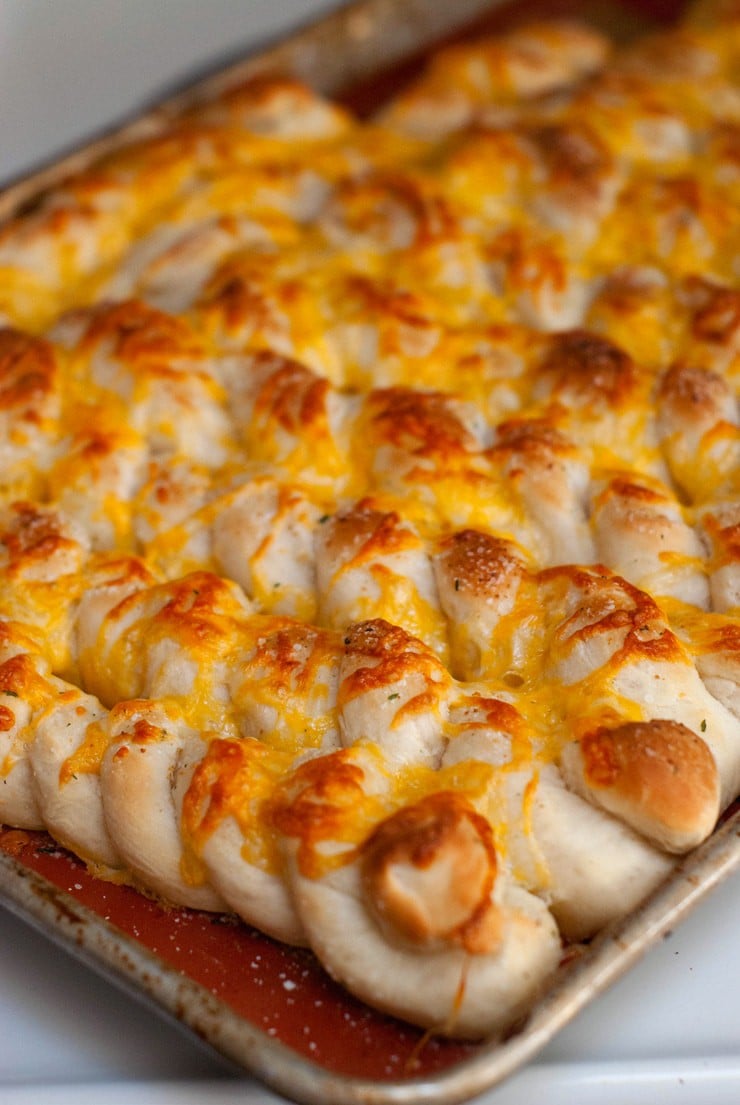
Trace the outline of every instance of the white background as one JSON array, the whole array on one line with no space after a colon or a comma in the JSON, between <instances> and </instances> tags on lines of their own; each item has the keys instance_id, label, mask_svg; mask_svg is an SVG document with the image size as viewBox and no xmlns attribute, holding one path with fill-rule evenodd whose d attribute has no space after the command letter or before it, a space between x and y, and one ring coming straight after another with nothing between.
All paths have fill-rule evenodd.
<instances>
[{"instance_id":1,"label":"white background","mask_svg":"<svg viewBox=\"0 0 740 1105\"><path fill-rule=\"evenodd\" d=\"M0 0L0 181L9 180L140 107L188 77L223 61L330 6L313 0ZM485 1098L486 1105L652 1105L736 1105L740 1100L740 956L738 949L740 882L736 879L716 893L685 925L562 1034L528 1069ZM41 1100L46 1105L225 1105L268 1102L274 1098L248 1080L234 1080L220 1063L198 1045L76 963L22 923L0 910L0 1105L20 1105Z\"/></svg>"}]
</instances>

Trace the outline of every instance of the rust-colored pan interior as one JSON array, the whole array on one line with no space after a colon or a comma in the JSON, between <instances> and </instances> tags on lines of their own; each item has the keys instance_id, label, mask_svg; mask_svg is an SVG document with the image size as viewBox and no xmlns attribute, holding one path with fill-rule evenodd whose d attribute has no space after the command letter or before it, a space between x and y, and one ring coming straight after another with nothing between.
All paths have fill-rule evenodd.
<instances>
[{"instance_id":1,"label":"rust-colored pan interior","mask_svg":"<svg viewBox=\"0 0 740 1105\"><path fill-rule=\"evenodd\" d=\"M148 949L170 966L200 984L260 1030L334 1073L376 1080L393 1080L432 1074L468 1057L475 1051L475 1045L424 1037L420 1031L370 1010L332 982L308 951L281 945L231 918L178 908L166 908L128 886L107 883L90 875L82 863L55 845L46 833L1 829L0 848Z\"/></svg>"}]
</instances>

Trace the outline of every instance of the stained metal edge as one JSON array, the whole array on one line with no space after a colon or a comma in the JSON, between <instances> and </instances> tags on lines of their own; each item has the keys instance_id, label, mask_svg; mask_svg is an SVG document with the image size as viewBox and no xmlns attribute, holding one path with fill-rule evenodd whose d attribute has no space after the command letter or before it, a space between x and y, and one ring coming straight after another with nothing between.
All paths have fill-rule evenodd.
<instances>
[{"instance_id":1,"label":"stained metal edge","mask_svg":"<svg viewBox=\"0 0 740 1105\"><path fill-rule=\"evenodd\" d=\"M484 1044L476 1055L444 1071L420 1078L381 1082L338 1075L301 1056L240 1016L204 987L190 979L41 876L0 852L0 904L135 998L182 1027L243 1071L248 1071L271 1088L307 1105L457 1105L493 1088L529 1060L596 997L638 961L657 942L676 927L717 886L740 868L740 809L707 842L679 864L663 885L633 915L603 931L545 992L524 1026L509 1041Z\"/></svg>"},{"instance_id":2,"label":"stained metal edge","mask_svg":"<svg viewBox=\"0 0 740 1105\"><path fill-rule=\"evenodd\" d=\"M246 1056L250 1066L257 1074L259 1066L251 1052L257 1047L268 1056L288 1049L236 1015L229 1007L204 987L169 965L154 953L45 878L9 855L0 851L0 905L134 999L160 1015L164 1014L178 1028L186 1028L199 1042L223 1058L232 1059L235 1070L244 1070Z\"/></svg>"},{"instance_id":3,"label":"stained metal edge","mask_svg":"<svg viewBox=\"0 0 740 1105\"><path fill-rule=\"evenodd\" d=\"M454 5L426 0L350 0L323 17L283 37L273 46L255 53L190 85L183 91L156 104L44 167L0 189L0 221L10 218L19 210L71 175L87 168L97 159L129 143L164 133L179 113L207 101L253 77L270 75L297 77L325 95L337 95L424 50L443 37L461 29L481 15L504 5L508 0L455 0Z\"/></svg>"}]
</instances>

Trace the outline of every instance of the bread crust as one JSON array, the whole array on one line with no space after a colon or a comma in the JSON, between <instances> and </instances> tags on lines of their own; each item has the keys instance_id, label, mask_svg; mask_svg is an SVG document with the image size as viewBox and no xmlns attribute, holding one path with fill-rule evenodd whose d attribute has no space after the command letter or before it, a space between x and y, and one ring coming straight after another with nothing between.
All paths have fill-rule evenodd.
<instances>
[{"instance_id":1,"label":"bread crust","mask_svg":"<svg viewBox=\"0 0 740 1105\"><path fill-rule=\"evenodd\" d=\"M671 852L686 851L705 838L717 822L720 798L717 766L707 745L698 735L679 723L657 719L650 722L634 722L612 729L597 729L564 749L561 761L567 782L601 807L618 815L660 847Z\"/></svg>"}]
</instances>

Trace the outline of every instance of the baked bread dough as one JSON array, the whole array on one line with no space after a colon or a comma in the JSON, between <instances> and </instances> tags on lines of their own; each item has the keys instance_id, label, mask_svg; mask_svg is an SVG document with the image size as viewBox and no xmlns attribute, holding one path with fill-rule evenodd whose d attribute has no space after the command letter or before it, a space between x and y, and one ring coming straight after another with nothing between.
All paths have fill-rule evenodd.
<instances>
[{"instance_id":1,"label":"baked bread dough","mask_svg":"<svg viewBox=\"0 0 740 1105\"><path fill-rule=\"evenodd\" d=\"M469 1038L506 1033L529 1012L558 969L564 942L586 941L639 905L740 794L740 288L735 264L740 233L740 12L730 0L705 0L678 25L617 49L596 30L568 21L540 22L440 49L423 73L365 120L288 78L263 77L156 120L0 227L0 820L20 828L44 828L97 872L187 908L232 912L276 939L311 947L329 972L365 1001L433 1031Z\"/></svg>"}]
</instances>

